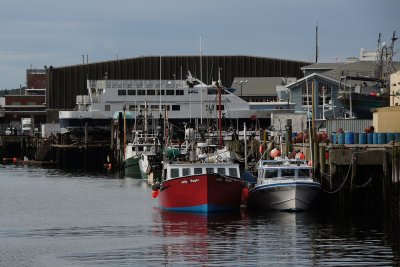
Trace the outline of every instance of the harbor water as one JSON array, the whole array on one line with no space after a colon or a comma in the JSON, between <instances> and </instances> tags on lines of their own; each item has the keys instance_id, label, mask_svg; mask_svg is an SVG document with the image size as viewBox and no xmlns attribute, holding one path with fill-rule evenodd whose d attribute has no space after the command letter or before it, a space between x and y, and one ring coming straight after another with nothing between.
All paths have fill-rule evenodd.
<instances>
[{"instance_id":1,"label":"harbor water","mask_svg":"<svg viewBox=\"0 0 400 267\"><path fill-rule=\"evenodd\" d=\"M151 189L146 182L138 179L116 177L110 174L66 173L59 170L45 169L13 165L0 165L0 266L399 266L399 224L371 212L355 216L341 216L313 211L296 213L276 212L249 213L244 209L238 212L208 215L160 211L157 200L152 198Z\"/></svg>"}]
</instances>

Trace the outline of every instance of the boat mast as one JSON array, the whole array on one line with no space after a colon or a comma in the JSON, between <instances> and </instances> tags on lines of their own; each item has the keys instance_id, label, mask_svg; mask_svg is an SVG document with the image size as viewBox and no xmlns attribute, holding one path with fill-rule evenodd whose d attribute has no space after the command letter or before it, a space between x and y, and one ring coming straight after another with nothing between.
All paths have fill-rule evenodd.
<instances>
[{"instance_id":1,"label":"boat mast","mask_svg":"<svg viewBox=\"0 0 400 267\"><path fill-rule=\"evenodd\" d=\"M146 139L147 137L147 133L148 129L147 124L148 123L147 120L147 99L145 99L144 119L144 131Z\"/></svg>"},{"instance_id":2,"label":"boat mast","mask_svg":"<svg viewBox=\"0 0 400 267\"><path fill-rule=\"evenodd\" d=\"M381 47L381 33L379 33L378 38L376 53L376 58L374 74L376 79L380 79L382 78L382 74L383 56L383 47Z\"/></svg>"},{"instance_id":3,"label":"boat mast","mask_svg":"<svg viewBox=\"0 0 400 267\"><path fill-rule=\"evenodd\" d=\"M201 115L200 119L201 125L203 122L203 93L202 76L202 35L200 35L200 77L201 85L200 89L201 95L200 93L201 101L201 107L200 105L201 111Z\"/></svg>"},{"instance_id":4,"label":"boat mast","mask_svg":"<svg viewBox=\"0 0 400 267\"><path fill-rule=\"evenodd\" d=\"M221 92L222 88L221 87L220 70L219 69L219 74L217 86L218 96L218 119L219 137L219 145L221 149L223 145L222 142L222 113L221 96Z\"/></svg>"},{"instance_id":5,"label":"boat mast","mask_svg":"<svg viewBox=\"0 0 400 267\"><path fill-rule=\"evenodd\" d=\"M316 52L315 63L318 63L319 54L318 41L318 22L317 20L316 31Z\"/></svg>"}]
</instances>

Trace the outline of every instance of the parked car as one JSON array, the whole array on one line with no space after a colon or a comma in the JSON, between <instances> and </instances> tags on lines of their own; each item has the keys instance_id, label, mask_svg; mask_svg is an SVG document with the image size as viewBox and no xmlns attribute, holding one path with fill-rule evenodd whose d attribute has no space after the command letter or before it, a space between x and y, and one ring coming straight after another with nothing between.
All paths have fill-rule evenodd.
<instances>
[{"instance_id":1,"label":"parked car","mask_svg":"<svg viewBox=\"0 0 400 267\"><path fill-rule=\"evenodd\" d=\"M18 135L18 129L14 127L8 127L5 131L5 135Z\"/></svg>"},{"instance_id":2,"label":"parked car","mask_svg":"<svg viewBox=\"0 0 400 267\"><path fill-rule=\"evenodd\" d=\"M5 135L11 135L12 133L12 129L11 128L7 128L5 131Z\"/></svg>"}]
</instances>

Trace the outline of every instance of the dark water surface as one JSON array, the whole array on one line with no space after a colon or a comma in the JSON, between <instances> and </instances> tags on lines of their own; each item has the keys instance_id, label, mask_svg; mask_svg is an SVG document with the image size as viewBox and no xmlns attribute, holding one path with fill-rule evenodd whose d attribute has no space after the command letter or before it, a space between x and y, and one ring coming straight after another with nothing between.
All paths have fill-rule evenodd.
<instances>
[{"instance_id":1,"label":"dark water surface","mask_svg":"<svg viewBox=\"0 0 400 267\"><path fill-rule=\"evenodd\" d=\"M151 197L151 189L144 181L128 178L120 179L105 175L64 173L60 171L18 166L0 166L0 266L395 266L399 266L398 235L398 224L389 221L370 213L362 217L349 218L327 217L314 212L291 213L277 212L250 214L244 210L234 213L208 215L159 211L157 200Z\"/></svg>"}]
</instances>

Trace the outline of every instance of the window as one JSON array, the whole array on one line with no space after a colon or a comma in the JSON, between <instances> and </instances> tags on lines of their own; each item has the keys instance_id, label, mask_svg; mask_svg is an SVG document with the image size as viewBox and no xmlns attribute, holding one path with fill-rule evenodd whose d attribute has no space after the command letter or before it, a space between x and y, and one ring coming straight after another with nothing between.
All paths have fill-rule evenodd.
<instances>
[{"instance_id":1,"label":"window","mask_svg":"<svg viewBox=\"0 0 400 267\"><path fill-rule=\"evenodd\" d=\"M183 168L182 171L182 176L187 176L191 175L191 169L189 168Z\"/></svg>"},{"instance_id":2,"label":"window","mask_svg":"<svg viewBox=\"0 0 400 267\"><path fill-rule=\"evenodd\" d=\"M217 93L217 89L213 88L208 88L207 92L208 90L208 95L216 95Z\"/></svg>"},{"instance_id":3,"label":"window","mask_svg":"<svg viewBox=\"0 0 400 267\"><path fill-rule=\"evenodd\" d=\"M266 170L265 172L265 176L263 177L268 178L276 178L278 175L278 171L276 170Z\"/></svg>"},{"instance_id":4,"label":"window","mask_svg":"<svg viewBox=\"0 0 400 267\"><path fill-rule=\"evenodd\" d=\"M128 95L136 95L136 90L128 90Z\"/></svg>"},{"instance_id":5,"label":"window","mask_svg":"<svg viewBox=\"0 0 400 267\"><path fill-rule=\"evenodd\" d=\"M180 111L180 105L172 105L172 111Z\"/></svg>"},{"instance_id":6,"label":"window","mask_svg":"<svg viewBox=\"0 0 400 267\"><path fill-rule=\"evenodd\" d=\"M302 105L305 106L311 106L312 102L312 98L310 94L307 98L307 96L303 96L302 99Z\"/></svg>"},{"instance_id":7,"label":"window","mask_svg":"<svg viewBox=\"0 0 400 267\"><path fill-rule=\"evenodd\" d=\"M295 175L295 170L293 169L282 169L282 177L294 177Z\"/></svg>"},{"instance_id":8,"label":"window","mask_svg":"<svg viewBox=\"0 0 400 267\"><path fill-rule=\"evenodd\" d=\"M225 168L218 168L217 170L219 175L220 174L225 175Z\"/></svg>"},{"instance_id":9,"label":"window","mask_svg":"<svg viewBox=\"0 0 400 267\"><path fill-rule=\"evenodd\" d=\"M137 93L137 95L146 95L146 91L144 90L138 90Z\"/></svg>"},{"instance_id":10,"label":"window","mask_svg":"<svg viewBox=\"0 0 400 267\"><path fill-rule=\"evenodd\" d=\"M126 95L126 90L118 90L118 94L119 96L123 96Z\"/></svg>"},{"instance_id":11,"label":"window","mask_svg":"<svg viewBox=\"0 0 400 267\"><path fill-rule=\"evenodd\" d=\"M202 168L194 168L194 174L202 174Z\"/></svg>"},{"instance_id":12,"label":"window","mask_svg":"<svg viewBox=\"0 0 400 267\"><path fill-rule=\"evenodd\" d=\"M131 110L132 111L137 109L137 105L129 105L129 110Z\"/></svg>"},{"instance_id":13,"label":"window","mask_svg":"<svg viewBox=\"0 0 400 267\"><path fill-rule=\"evenodd\" d=\"M301 177L309 177L310 175L310 170L306 169L298 169L298 176Z\"/></svg>"},{"instance_id":14,"label":"window","mask_svg":"<svg viewBox=\"0 0 400 267\"><path fill-rule=\"evenodd\" d=\"M166 90L166 95L174 95L174 90Z\"/></svg>"},{"instance_id":15,"label":"window","mask_svg":"<svg viewBox=\"0 0 400 267\"><path fill-rule=\"evenodd\" d=\"M238 177L238 173L236 168L229 168L229 176L236 177Z\"/></svg>"},{"instance_id":16,"label":"window","mask_svg":"<svg viewBox=\"0 0 400 267\"><path fill-rule=\"evenodd\" d=\"M179 177L179 170L178 168L174 168L170 170L170 174L171 178L174 178Z\"/></svg>"},{"instance_id":17,"label":"window","mask_svg":"<svg viewBox=\"0 0 400 267\"><path fill-rule=\"evenodd\" d=\"M165 91L163 90L161 90L161 95L165 95ZM160 90L157 90L157 95L160 95Z\"/></svg>"},{"instance_id":18,"label":"window","mask_svg":"<svg viewBox=\"0 0 400 267\"><path fill-rule=\"evenodd\" d=\"M184 95L184 90L176 90L176 95Z\"/></svg>"},{"instance_id":19,"label":"window","mask_svg":"<svg viewBox=\"0 0 400 267\"><path fill-rule=\"evenodd\" d=\"M206 173L215 173L214 168L206 168Z\"/></svg>"},{"instance_id":20,"label":"window","mask_svg":"<svg viewBox=\"0 0 400 267\"><path fill-rule=\"evenodd\" d=\"M224 110L224 105L221 105L221 110ZM218 105L217 105L217 107L216 105L217 109L218 111L220 106Z\"/></svg>"},{"instance_id":21,"label":"window","mask_svg":"<svg viewBox=\"0 0 400 267\"><path fill-rule=\"evenodd\" d=\"M147 90L147 95L155 95L155 92L157 91L153 90Z\"/></svg>"},{"instance_id":22,"label":"window","mask_svg":"<svg viewBox=\"0 0 400 267\"><path fill-rule=\"evenodd\" d=\"M105 111L110 111L111 110L111 106L109 105L105 105Z\"/></svg>"}]
</instances>

